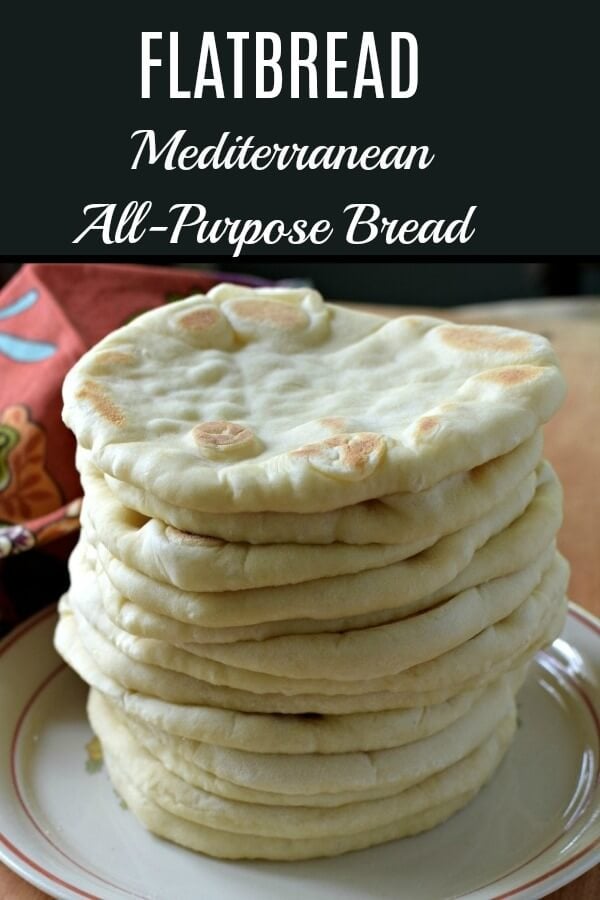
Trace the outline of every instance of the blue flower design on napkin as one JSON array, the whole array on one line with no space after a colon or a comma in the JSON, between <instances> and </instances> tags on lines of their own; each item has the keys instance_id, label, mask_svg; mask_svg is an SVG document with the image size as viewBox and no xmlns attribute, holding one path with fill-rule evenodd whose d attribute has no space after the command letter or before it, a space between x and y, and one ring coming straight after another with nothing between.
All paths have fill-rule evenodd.
<instances>
[{"instance_id":1,"label":"blue flower design on napkin","mask_svg":"<svg viewBox=\"0 0 600 900\"><path fill-rule=\"evenodd\" d=\"M56 352L56 345L52 343L19 337L0 330L0 353L15 362L30 363L45 360ZM30 290L6 307L0 307L0 320L11 318L31 308L39 298L38 290Z\"/></svg>"}]
</instances>

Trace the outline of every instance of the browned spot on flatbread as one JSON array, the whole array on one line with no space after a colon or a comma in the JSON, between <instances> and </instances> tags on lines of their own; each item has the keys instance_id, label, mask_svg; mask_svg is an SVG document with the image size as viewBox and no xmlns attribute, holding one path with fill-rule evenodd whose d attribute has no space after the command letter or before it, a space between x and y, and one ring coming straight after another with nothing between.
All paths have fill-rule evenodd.
<instances>
[{"instance_id":1,"label":"browned spot on flatbread","mask_svg":"<svg viewBox=\"0 0 600 900\"><path fill-rule=\"evenodd\" d=\"M491 328L472 326L459 326L447 325L439 328L438 333L443 342L456 349L470 351L495 351L516 353L527 352L531 347L531 341L527 335L509 332L497 331Z\"/></svg>"},{"instance_id":2,"label":"browned spot on flatbread","mask_svg":"<svg viewBox=\"0 0 600 900\"><path fill-rule=\"evenodd\" d=\"M285 331L307 326L308 318L304 311L281 301L263 300L239 300L230 304L230 308L238 318L249 322Z\"/></svg>"},{"instance_id":3,"label":"browned spot on flatbread","mask_svg":"<svg viewBox=\"0 0 600 900\"><path fill-rule=\"evenodd\" d=\"M165 535L170 542L180 544L209 547L219 547L224 546L225 542L217 538L209 536L193 534L193 533L182 531L171 526L167 526L165 530Z\"/></svg>"},{"instance_id":4,"label":"browned spot on flatbread","mask_svg":"<svg viewBox=\"0 0 600 900\"><path fill-rule=\"evenodd\" d=\"M346 429L347 425L347 420L341 417L324 417L319 420L319 423L324 427L336 432L342 432Z\"/></svg>"},{"instance_id":5,"label":"browned spot on flatbread","mask_svg":"<svg viewBox=\"0 0 600 900\"><path fill-rule=\"evenodd\" d=\"M131 365L135 363L137 359L134 353L120 350L103 350L97 352L93 359L93 364L99 364L103 366L108 366Z\"/></svg>"},{"instance_id":6,"label":"browned spot on flatbread","mask_svg":"<svg viewBox=\"0 0 600 900\"><path fill-rule=\"evenodd\" d=\"M76 398L90 403L99 415L116 426L122 426L125 422L125 415L121 409L111 400L106 391L99 383L91 380L86 380L75 394Z\"/></svg>"},{"instance_id":7,"label":"browned spot on flatbread","mask_svg":"<svg viewBox=\"0 0 600 900\"><path fill-rule=\"evenodd\" d=\"M184 329L195 333L205 331L211 328L217 323L220 318L220 313L217 309L210 307L203 307L191 311L180 317L177 321L178 326Z\"/></svg>"},{"instance_id":8,"label":"browned spot on flatbread","mask_svg":"<svg viewBox=\"0 0 600 900\"><path fill-rule=\"evenodd\" d=\"M342 439L339 446L343 447L343 458L348 467L354 469L360 469L364 468L372 454L380 452L384 445L384 441L381 435L370 433L359 433L354 435L346 442Z\"/></svg>"},{"instance_id":9,"label":"browned spot on flatbread","mask_svg":"<svg viewBox=\"0 0 600 900\"><path fill-rule=\"evenodd\" d=\"M422 327L424 323L424 317L416 315L409 315L400 317L400 321L404 324L410 327L414 328L418 327Z\"/></svg>"},{"instance_id":10,"label":"browned spot on flatbread","mask_svg":"<svg viewBox=\"0 0 600 900\"><path fill-rule=\"evenodd\" d=\"M418 420L415 429L415 434L417 437L426 436L439 427L440 423L440 419L435 416L425 416Z\"/></svg>"},{"instance_id":11,"label":"browned spot on flatbread","mask_svg":"<svg viewBox=\"0 0 600 900\"><path fill-rule=\"evenodd\" d=\"M479 379L507 386L513 386L531 381L538 377L541 373L540 367L527 365L521 366L513 366L496 368L483 373L477 376Z\"/></svg>"},{"instance_id":12,"label":"browned spot on flatbread","mask_svg":"<svg viewBox=\"0 0 600 900\"><path fill-rule=\"evenodd\" d=\"M337 435L292 451L292 455L307 458L314 461L332 455L328 452L338 450L337 458L342 469L349 471L360 472L373 465L374 459L378 460L385 447L385 440L380 434L366 432Z\"/></svg>"},{"instance_id":13,"label":"browned spot on flatbread","mask_svg":"<svg viewBox=\"0 0 600 900\"><path fill-rule=\"evenodd\" d=\"M240 445L254 440L254 434L249 428L224 420L199 423L192 430L194 440L200 447L225 448L234 445Z\"/></svg>"}]
</instances>

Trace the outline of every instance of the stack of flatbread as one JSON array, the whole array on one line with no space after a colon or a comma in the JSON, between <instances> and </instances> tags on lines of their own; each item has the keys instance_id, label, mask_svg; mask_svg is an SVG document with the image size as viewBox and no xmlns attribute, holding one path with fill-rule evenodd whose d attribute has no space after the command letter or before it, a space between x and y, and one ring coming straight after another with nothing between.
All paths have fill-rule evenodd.
<instances>
[{"instance_id":1,"label":"stack of flatbread","mask_svg":"<svg viewBox=\"0 0 600 900\"><path fill-rule=\"evenodd\" d=\"M253 290L228 285L148 313L106 338L81 359L64 382L65 420L78 438L78 462L85 493L81 540L71 559L71 590L61 602L55 645L90 687L89 714L116 789L147 828L183 845L223 858L299 859L341 853L429 829L465 805L497 769L516 730L515 697L535 651L558 636L565 617L568 568L555 546L561 516L561 488L542 455L541 427L561 404L565 387L553 352L545 338L504 328L460 326L429 317L384 318L330 306L311 290Z\"/></svg>"}]
</instances>

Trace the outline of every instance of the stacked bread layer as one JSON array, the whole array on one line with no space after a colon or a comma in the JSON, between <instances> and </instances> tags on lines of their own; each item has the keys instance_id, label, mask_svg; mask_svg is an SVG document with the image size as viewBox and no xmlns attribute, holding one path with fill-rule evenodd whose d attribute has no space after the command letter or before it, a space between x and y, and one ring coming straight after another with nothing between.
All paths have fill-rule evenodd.
<instances>
[{"instance_id":1,"label":"stacked bread layer","mask_svg":"<svg viewBox=\"0 0 600 900\"><path fill-rule=\"evenodd\" d=\"M81 540L71 560L71 589L61 603L56 645L63 656L91 687L89 712L115 786L146 827L185 846L224 858L300 859L357 849L433 827L467 803L498 767L516 730L515 697L534 653L561 633L569 568L554 546L562 505L560 484L542 455L541 426L560 404L563 386L551 350L544 339L504 329L461 328L420 316L394 322L330 308L313 292L252 291L227 287L140 318L84 356L65 384L66 416L79 441L78 458L85 494Z\"/></svg>"}]
</instances>

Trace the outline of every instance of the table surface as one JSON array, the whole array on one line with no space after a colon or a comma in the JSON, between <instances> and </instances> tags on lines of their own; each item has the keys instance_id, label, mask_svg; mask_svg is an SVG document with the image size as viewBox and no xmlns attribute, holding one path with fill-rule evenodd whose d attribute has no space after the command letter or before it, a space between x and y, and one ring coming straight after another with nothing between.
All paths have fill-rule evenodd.
<instances>
[{"instance_id":1,"label":"table surface","mask_svg":"<svg viewBox=\"0 0 600 900\"><path fill-rule=\"evenodd\" d=\"M556 349L569 386L568 398L561 410L545 429L545 452L561 478L565 494L564 524L559 537L559 546L572 565L570 598L600 617L600 548L598 537L600 526L600 303L564 303L558 310L550 303L536 303L490 304L484 307L438 311L431 314L464 321L504 324L542 333L550 339ZM600 895L600 865L577 880L550 895L555 900L589 900ZM0 900L42 900L47 896L26 883L0 864ZM405 308L368 306L368 310L392 315L410 311ZM411 312L423 313L423 308Z\"/></svg>"}]
</instances>

